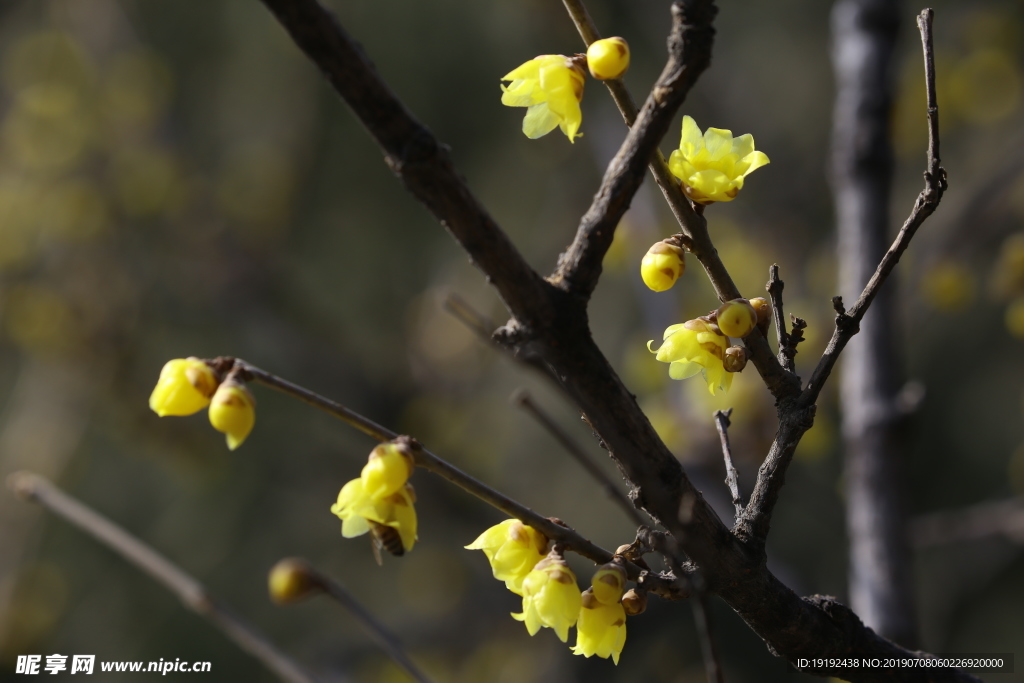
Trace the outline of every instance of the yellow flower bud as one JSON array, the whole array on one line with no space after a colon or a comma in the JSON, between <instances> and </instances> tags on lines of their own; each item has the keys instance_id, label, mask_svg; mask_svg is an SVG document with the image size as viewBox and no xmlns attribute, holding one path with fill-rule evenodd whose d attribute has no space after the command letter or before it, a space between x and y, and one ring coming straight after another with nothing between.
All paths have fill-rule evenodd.
<instances>
[{"instance_id":1,"label":"yellow flower bud","mask_svg":"<svg viewBox=\"0 0 1024 683\"><path fill-rule=\"evenodd\" d=\"M594 597L600 602L606 604L618 603L622 598L627 577L624 569L619 563L611 562L599 568L592 578L592 589Z\"/></svg>"},{"instance_id":2,"label":"yellow flower bud","mask_svg":"<svg viewBox=\"0 0 1024 683\"><path fill-rule=\"evenodd\" d=\"M725 303L718 309L716 321L719 328L724 335L736 338L742 338L749 334L757 323L757 312L746 299L736 299Z\"/></svg>"},{"instance_id":3,"label":"yellow flower bud","mask_svg":"<svg viewBox=\"0 0 1024 683\"><path fill-rule=\"evenodd\" d=\"M745 367L748 357L747 351L744 347L738 346L731 346L726 349L723 364L726 371L730 373L741 372Z\"/></svg>"},{"instance_id":4,"label":"yellow flower bud","mask_svg":"<svg viewBox=\"0 0 1024 683\"><path fill-rule=\"evenodd\" d=\"M583 595L577 630L577 641L573 650L574 654L583 655L588 658L594 655L604 658L612 657L617 666L626 638L626 615L623 605L618 602L607 604L599 601L589 588Z\"/></svg>"},{"instance_id":5,"label":"yellow flower bud","mask_svg":"<svg viewBox=\"0 0 1024 683\"><path fill-rule=\"evenodd\" d=\"M544 557L549 541L543 534L515 519L510 519L492 527L483 532L476 540L464 548L482 550L490 563L494 577L505 582L508 589L514 593L522 595L522 585L525 578Z\"/></svg>"},{"instance_id":6,"label":"yellow flower bud","mask_svg":"<svg viewBox=\"0 0 1024 683\"><path fill-rule=\"evenodd\" d=\"M621 602L626 614L630 616L635 616L643 613L647 607L647 592L635 589L630 589L624 594Z\"/></svg>"},{"instance_id":7,"label":"yellow flower bud","mask_svg":"<svg viewBox=\"0 0 1024 683\"><path fill-rule=\"evenodd\" d=\"M653 244L641 261L641 275L644 282L652 291L661 292L670 289L685 270L685 253L681 247L664 241Z\"/></svg>"},{"instance_id":8,"label":"yellow flower bud","mask_svg":"<svg viewBox=\"0 0 1024 683\"><path fill-rule=\"evenodd\" d=\"M216 374L206 363L194 357L184 359L176 359L169 361L163 366L157 383L149 399L149 407L160 416L184 416L193 414L208 406L218 384Z\"/></svg>"},{"instance_id":9,"label":"yellow flower bud","mask_svg":"<svg viewBox=\"0 0 1024 683\"><path fill-rule=\"evenodd\" d=\"M370 497L380 498L393 494L403 487L413 472L414 467L412 455L405 442L388 442L381 444L374 448L369 457L368 462L362 469L361 476L365 490Z\"/></svg>"},{"instance_id":10,"label":"yellow flower bud","mask_svg":"<svg viewBox=\"0 0 1024 683\"><path fill-rule=\"evenodd\" d=\"M750 305L754 308L757 316L757 324L766 327L772 316L772 311L770 302L766 299L762 297L757 297L749 300Z\"/></svg>"},{"instance_id":11,"label":"yellow flower bud","mask_svg":"<svg viewBox=\"0 0 1024 683\"><path fill-rule=\"evenodd\" d=\"M227 443L230 450L234 450L242 444L253 428L255 420L255 399L246 386L236 379L230 378L222 383L215 392L210 403L209 418L213 427L226 435Z\"/></svg>"},{"instance_id":12,"label":"yellow flower bud","mask_svg":"<svg viewBox=\"0 0 1024 683\"><path fill-rule=\"evenodd\" d=\"M306 562L293 558L287 558L278 562L271 570L268 577L268 586L271 599L278 604L285 604L295 602L309 596L320 588L311 573L310 568Z\"/></svg>"},{"instance_id":13,"label":"yellow flower bud","mask_svg":"<svg viewBox=\"0 0 1024 683\"><path fill-rule=\"evenodd\" d=\"M575 624L580 615L581 605L581 593L576 582L576 577L564 560L548 557L526 576L522 585L523 593L523 612L519 614L512 614L513 618L524 622L530 635L535 635L541 627L549 627L554 630L562 642L566 642L569 628Z\"/></svg>"},{"instance_id":14,"label":"yellow flower bud","mask_svg":"<svg viewBox=\"0 0 1024 683\"><path fill-rule=\"evenodd\" d=\"M621 37L613 37L594 41L589 47L587 53L587 61L589 70L594 78L600 80L618 79L625 73L629 66L630 60L630 53L628 43Z\"/></svg>"}]
</instances>

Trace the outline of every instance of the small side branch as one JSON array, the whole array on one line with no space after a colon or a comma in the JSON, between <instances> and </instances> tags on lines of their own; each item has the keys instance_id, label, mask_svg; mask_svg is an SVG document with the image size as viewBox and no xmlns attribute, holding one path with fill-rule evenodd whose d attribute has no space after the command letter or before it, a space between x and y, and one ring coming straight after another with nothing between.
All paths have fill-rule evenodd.
<instances>
[{"instance_id":1,"label":"small side branch","mask_svg":"<svg viewBox=\"0 0 1024 683\"><path fill-rule=\"evenodd\" d=\"M1005 500L981 503L969 507L930 513L911 520L909 532L912 543L919 548L951 543L998 537L1002 537L1019 544L1024 544L1024 498L1013 498Z\"/></svg>"},{"instance_id":2,"label":"small side branch","mask_svg":"<svg viewBox=\"0 0 1024 683\"><path fill-rule=\"evenodd\" d=\"M599 564L608 563L613 557L612 553L584 538L572 529L558 524L485 484L447 462L418 443L414 454L417 466L440 476L472 495L541 532L554 541ZM281 392L328 413L380 442L396 439L398 434L336 402L238 359L219 358L211 362L218 364L234 363L247 381L254 381ZM630 579L641 583L649 590L667 599L677 599L685 597L672 579L656 576L631 563L626 563L626 569Z\"/></svg>"},{"instance_id":3,"label":"small side branch","mask_svg":"<svg viewBox=\"0 0 1024 683\"><path fill-rule=\"evenodd\" d=\"M805 406L815 401L847 343L859 330L860 322L873 300L906 249L917 230L936 209L947 187L946 172L941 166L939 152L940 146L932 32L933 11L927 8L918 16L917 21L921 36L924 57L929 137L926 169L924 174L925 186L918 196L911 212L854 305L843 314L837 316L836 327L827 347L800 398Z\"/></svg>"},{"instance_id":4,"label":"small side branch","mask_svg":"<svg viewBox=\"0 0 1024 683\"><path fill-rule=\"evenodd\" d=\"M725 481L730 491L735 511L735 516L737 520L742 516L744 508L738 482L738 473L733 461L728 434L728 430L732 408L725 411L716 411L713 416L720 439L726 471L726 477Z\"/></svg>"},{"instance_id":5,"label":"small side branch","mask_svg":"<svg viewBox=\"0 0 1024 683\"><path fill-rule=\"evenodd\" d=\"M117 553L176 595L187 608L205 618L223 631L235 644L258 660L283 680L292 683L313 683L314 679L288 657L279 651L259 632L209 592L195 579L146 544L95 511L63 492L46 479L31 472L16 472L8 477L8 486L20 497L37 503L91 536L99 542Z\"/></svg>"},{"instance_id":6,"label":"small side branch","mask_svg":"<svg viewBox=\"0 0 1024 683\"><path fill-rule=\"evenodd\" d=\"M349 612L360 624L368 634L388 657L409 674L411 678L419 683L432 683L431 679L411 660L396 635L361 604L350 591L339 582L318 571L303 559L291 558L278 564L288 564L290 571L297 572L306 590L310 592L321 592L331 598Z\"/></svg>"},{"instance_id":7,"label":"small side branch","mask_svg":"<svg viewBox=\"0 0 1024 683\"><path fill-rule=\"evenodd\" d=\"M783 308L782 294L784 287L784 283L779 277L779 268L777 264L773 264L769 270L769 280L766 284L766 289L769 295L776 329L777 344L779 351L778 360L789 371L794 371L793 359L786 356L785 351L788 345L788 338Z\"/></svg>"},{"instance_id":8,"label":"small side branch","mask_svg":"<svg viewBox=\"0 0 1024 683\"><path fill-rule=\"evenodd\" d=\"M533 399L527 391L519 390L512 396L512 401L530 415L561 444L564 448L602 488L608 497L620 506L635 524L641 525L646 523L629 500L571 436L554 421Z\"/></svg>"}]
</instances>

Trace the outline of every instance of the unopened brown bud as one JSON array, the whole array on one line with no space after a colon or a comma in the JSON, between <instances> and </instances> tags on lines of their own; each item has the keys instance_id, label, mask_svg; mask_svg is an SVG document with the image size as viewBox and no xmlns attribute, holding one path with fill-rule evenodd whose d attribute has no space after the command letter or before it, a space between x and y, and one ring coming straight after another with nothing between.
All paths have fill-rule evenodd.
<instances>
[{"instance_id":1,"label":"unopened brown bud","mask_svg":"<svg viewBox=\"0 0 1024 683\"><path fill-rule=\"evenodd\" d=\"M627 615L634 616L641 614L647 609L647 595L646 591L639 591L636 589L631 589L626 591L622 598L622 605Z\"/></svg>"},{"instance_id":2,"label":"unopened brown bud","mask_svg":"<svg viewBox=\"0 0 1024 683\"><path fill-rule=\"evenodd\" d=\"M268 586L271 599L278 604L288 604L301 600L319 590L319 586L312 574L311 568L305 561L293 558L287 558L280 561L271 569L268 579Z\"/></svg>"},{"instance_id":3,"label":"unopened brown bud","mask_svg":"<svg viewBox=\"0 0 1024 683\"><path fill-rule=\"evenodd\" d=\"M747 352L745 348L740 346L731 346L726 349L723 360L724 369L728 372L740 372L744 369L747 362Z\"/></svg>"}]
</instances>

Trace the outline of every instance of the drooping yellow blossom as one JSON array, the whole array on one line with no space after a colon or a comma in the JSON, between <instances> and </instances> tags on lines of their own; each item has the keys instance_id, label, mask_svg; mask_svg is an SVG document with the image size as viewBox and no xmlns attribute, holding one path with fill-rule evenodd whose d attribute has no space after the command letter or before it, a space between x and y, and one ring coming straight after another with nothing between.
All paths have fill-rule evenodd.
<instances>
[{"instance_id":1,"label":"drooping yellow blossom","mask_svg":"<svg viewBox=\"0 0 1024 683\"><path fill-rule=\"evenodd\" d=\"M342 535L348 539L368 533L371 528L371 522L394 529L399 533L404 551L411 551L417 539L417 518L414 506L414 492L411 485L406 482L398 491L382 497L373 497L366 491L362 477L348 482L340 491L337 501L331 508L331 512L342 520Z\"/></svg>"},{"instance_id":2,"label":"drooping yellow blossom","mask_svg":"<svg viewBox=\"0 0 1024 683\"><path fill-rule=\"evenodd\" d=\"M234 450L242 444L253 428L255 421L255 399L247 387L236 379L230 378L220 384L211 400L209 411L210 422L215 429L225 434L229 449Z\"/></svg>"},{"instance_id":3,"label":"drooping yellow blossom","mask_svg":"<svg viewBox=\"0 0 1024 683\"><path fill-rule=\"evenodd\" d=\"M681 182L684 193L693 201L702 204L718 201L731 201L743 187L744 179L749 173L769 163L769 159L763 152L755 151L753 138L749 133L733 139L731 131L709 127L703 135L694 120L684 115L679 149L672 152L669 161L670 170Z\"/></svg>"},{"instance_id":4,"label":"drooping yellow blossom","mask_svg":"<svg viewBox=\"0 0 1024 683\"><path fill-rule=\"evenodd\" d=\"M482 550L491 564L494 578L505 581L507 589L519 595L523 595L522 585L525 578L544 557L549 541L543 534L515 519L509 519L484 531L480 536L464 548Z\"/></svg>"},{"instance_id":5,"label":"drooping yellow blossom","mask_svg":"<svg viewBox=\"0 0 1024 683\"><path fill-rule=\"evenodd\" d=\"M607 80L620 78L628 69L630 62L630 53L628 44L621 36L595 40L587 49L587 64L592 76L599 80Z\"/></svg>"},{"instance_id":6,"label":"drooping yellow blossom","mask_svg":"<svg viewBox=\"0 0 1024 683\"><path fill-rule=\"evenodd\" d=\"M604 603L599 600L591 588L582 594L582 605L577 626L577 641L572 653L589 658L594 655L603 658L611 657L617 666L626 639L625 610L620 602Z\"/></svg>"},{"instance_id":7,"label":"drooping yellow blossom","mask_svg":"<svg viewBox=\"0 0 1024 683\"><path fill-rule=\"evenodd\" d=\"M665 330L663 343L657 351L651 348L653 341L648 342L648 349L657 354L657 361L670 363L670 378L679 380L691 377L701 371L712 395L716 395L717 391L728 391L732 381L732 373L726 372L723 362L725 351L728 346L728 338L716 332L706 320L698 318L681 324L672 325Z\"/></svg>"},{"instance_id":8,"label":"drooping yellow blossom","mask_svg":"<svg viewBox=\"0 0 1024 683\"><path fill-rule=\"evenodd\" d=\"M186 359L176 359L168 361L162 368L158 381L149 399L149 407L160 416L185 416L193 414L208 406L218 384L216 374L206 363L197 358L191 357Z\"/></svg>"},{"instance_id":9,"label":"drooping yellow blossom","mask_svg":"<svg viewBox=\"0 0 1024 683\"><path fill-rule=\"evenodd\" d=\"M751 332L758 321L757 313L751 304L746 299L737 299L724 303L717 311L716 321L721 332L727 336L737 338L743 338Z\"/></svg>"},{"instance_id":10,"label":"drooping yellow blossom","mask_svg":"<svg viewBox=\"0 0 1024 683\"><path fill-rule=\"evenodd\" d=\"M406 484L414 469L412 455L405 443L385 442L377 446L372 450L367 463L361 471L361 477L366 494L374 498L382 498L396 492Z\"/></svg>"},{"instance_id":11,"label":"drooping yellow blossom","mask_svg":"<svg viewBox=\"0 0 1024 683\"><path fill-rule=\"evenodd\" d=\"M529 138L536 139L559 127L572 143L579 134L578 130L581 124L582 116L579 104L582 98L585 77L581 69L569 58L562 55L543 55L528 61L500 79L512 81L508 86L502 85L502 104L514 107L529 107L523 122L523 132Z\"/></svg>"},{"instance_id":12,"label":"drooping yellow blossom","mask_svg":"<svg viewBox=\"0 0 1024 683\"><path fill-rule=\"evenodd\" d=\"M524 622L530 635L535 635L541 627L551 627L563 643L567 641L569 628L575 624L580 615L581 605L581 593L574 574L564 561L549 557L539 563L527 576L523 582L523 612L519 614L512 614L513 618Z\"/></svg>"},{"instance_id":13,"label":"drooping yellow blossom","mask_svg":"<svg viewBox=\"0 0 1024 683\"><path fill-rule=\"evenodd\" d=\"M660 292L670 289L685 270L685 253L682 248L677 245L665 241L661 241L654 244L643 257L641 264L641 276L645 284L653 291Z\"/></svg>"}]
</instances>

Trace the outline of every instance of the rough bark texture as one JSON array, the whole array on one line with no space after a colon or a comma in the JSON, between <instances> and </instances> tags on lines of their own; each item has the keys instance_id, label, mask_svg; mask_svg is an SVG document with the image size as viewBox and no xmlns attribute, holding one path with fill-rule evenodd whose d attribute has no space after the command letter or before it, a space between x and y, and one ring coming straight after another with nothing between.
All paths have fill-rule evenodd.
<instances>
[{"instance_id":1,"label":"rough bark texture","mask_svg":"<svg viewBox=\"0 0 1024 683\"><path fill-rule=\"evenodd\" d=\"M895 296L892 286L881 290L860 326L860 333L844 353L840 388L845 469L846 510L850 552L849 585L851 605L869 627L907 646L917 642L901 470L902 451L898 431L902 412L895 408L900 376L895 329ZM833 61L837 83L833 144L833 182L838 224L840 292L850 299L864 288L887 248L893 163L890 128L893 60L901 4L896 0L840 0L832 13Z\"/></svg>"}]
</instances>

